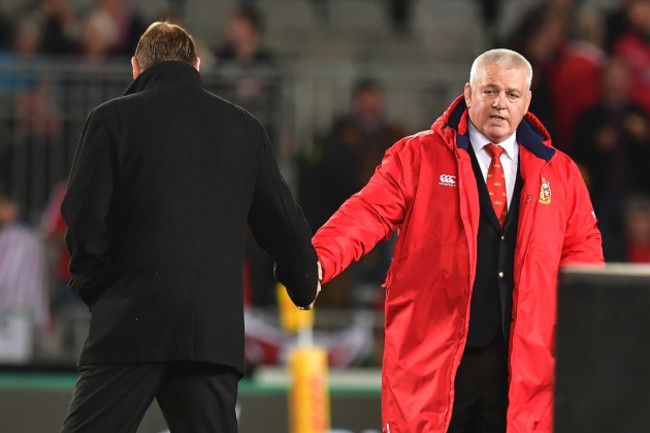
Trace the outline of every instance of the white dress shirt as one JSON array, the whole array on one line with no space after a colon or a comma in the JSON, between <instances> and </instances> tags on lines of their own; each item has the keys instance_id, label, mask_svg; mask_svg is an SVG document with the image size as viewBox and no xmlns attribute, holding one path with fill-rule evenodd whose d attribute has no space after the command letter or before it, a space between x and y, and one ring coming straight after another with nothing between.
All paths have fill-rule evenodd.
<instances>
[{"instance_id":1,"label":"white dress shirt","mask_svg":"<svg viewBox=\"0 0 650 433\"><path fill-rule=\"evenodd\" d=\"M507 206L509 210L513 194L516 180L518 165L519 146L516 140L516 132L498 145L503 147L504 151L500 157L501 164L505 175L507 199ZM491 161L491 156L484 147L487 144L494 144L487 138L468 120L468 127L470 142L475 153L485 181L487 181L487 174Z\"/></svg>"}]
</instances>

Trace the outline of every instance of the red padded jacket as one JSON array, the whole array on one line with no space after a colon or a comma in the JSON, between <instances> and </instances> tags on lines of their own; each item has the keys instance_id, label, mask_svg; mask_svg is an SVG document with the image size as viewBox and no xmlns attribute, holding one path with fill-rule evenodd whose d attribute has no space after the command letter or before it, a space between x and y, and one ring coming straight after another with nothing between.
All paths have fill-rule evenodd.
<instances>
[{"instance_id":1,"label":"red padded jacket","mask_svg":"<svg viewBox=\"0 0 650 433\"><path fill-rule=\"evenodd\" d=\"M323 267L325 283L398 229L398 236L386 282L385 323L385 347L382 374L382 416L384 433L429 433L446 431L451 417L454 397L454 378L462 356L468 329L470 301L476 267L479 198L475 177L468 152L467 113L463 98L459 97L429 130L403 139L390 148L368 184L348 200L314 236L313 241ZM514 271L513 309L510 348L510 379L507 433L552 432L554 371L554 329L556 321L556 288L559 266L570 263L603 264L601 238L587 190L577 166L569 157L551 146L548 131L528 112L516 131L520 148L520 170L524 183L521 193Z\"/></svg>"}]
</instances>

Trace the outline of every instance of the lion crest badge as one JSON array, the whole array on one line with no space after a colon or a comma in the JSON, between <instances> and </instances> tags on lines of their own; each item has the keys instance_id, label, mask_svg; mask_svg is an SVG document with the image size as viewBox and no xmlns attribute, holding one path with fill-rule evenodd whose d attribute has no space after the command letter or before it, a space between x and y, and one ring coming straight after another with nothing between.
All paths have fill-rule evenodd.
<instances>
[{"instance_id":1,"label":"lion crest badge","mask_svg":"<svg viewBox=\"0 0 650 433\"><path fill-rule=\"evenodd\" d=\"M550 185L549 181L548 181L543 178L542 177L542 181L541 188L539 202L545 204L550 204L551 200L551 192Z\"/></svg>"}]
</instances>

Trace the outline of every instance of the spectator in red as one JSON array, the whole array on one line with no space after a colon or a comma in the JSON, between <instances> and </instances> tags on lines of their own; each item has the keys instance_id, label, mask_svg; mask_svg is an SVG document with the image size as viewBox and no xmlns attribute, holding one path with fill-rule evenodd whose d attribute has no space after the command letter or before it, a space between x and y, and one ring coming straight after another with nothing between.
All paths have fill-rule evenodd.
<instances>
[{"instance_id":1,"label":"spectator in red","mask_svg":"<svg viewBox=\"0 0 650 433\"><path fill-rule=\"evenodd\" d=\"M603 49L604 41L604 30L600 16L593 11L583 11L576 16L575 37L558 55L557 59L549 69L548 84L550 93L555 130L554 139L554 146L570 154L574 124L581 113L598 102L601 85L601 73L606 59L606 55Z\"/></svg>"},{"instance_id":2,"label":"spectator in red","mask_svg":"<svg viewBox=\"0 0 650 433\"><path fill-rule=\"evenodd\" d=\"M630 24L629 29L620 36L614 44L614 53L627 61L630 66L632 74L632 84L630 96L631 100L645 109L650 116L650 0L631 0L627 8L627 18Z\"/></svg>"}]
</instances>

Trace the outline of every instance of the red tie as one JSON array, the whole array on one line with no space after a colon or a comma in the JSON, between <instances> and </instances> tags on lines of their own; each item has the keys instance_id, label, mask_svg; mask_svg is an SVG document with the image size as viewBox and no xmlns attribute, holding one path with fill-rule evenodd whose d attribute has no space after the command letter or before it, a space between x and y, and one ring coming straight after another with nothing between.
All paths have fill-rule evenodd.
<instances>
[{"instance_id":1,"label":"red tie","mask_svg":"<svg viewBox=\"0 0 650 433\"><path fill-rule=\"evenodd\" d=\"M490 144L486 144L485 148L491 156L491 162L488 169L487 180L487 187L493 206L495 212L500 222L501 228L503 228L507 215L507 198L504 172L499 158L504 150L501 146Z\"/></svg>"}]
</instances>

